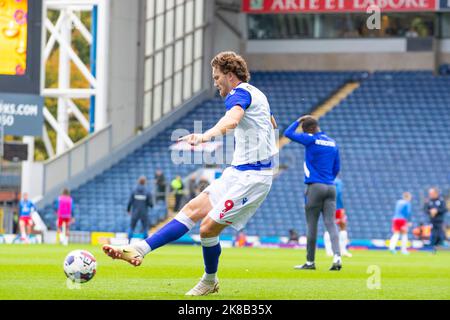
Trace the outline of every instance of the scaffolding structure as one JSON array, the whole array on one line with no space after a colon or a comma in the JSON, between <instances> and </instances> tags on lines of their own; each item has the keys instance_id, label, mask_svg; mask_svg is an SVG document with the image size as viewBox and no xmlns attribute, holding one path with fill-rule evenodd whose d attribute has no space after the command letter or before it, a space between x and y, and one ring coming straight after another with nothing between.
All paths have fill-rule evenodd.
<instances>
[{"instance_id":1,"label":"scaffolding structure","mask_svg":"<svg viewBox=\"0 0 450 320\"><path fill-rule=\"evenodd\" d=\"M88 132L92 133L104 128L107 123L107 102L108 40L109 2L105 0L43 0L41 64L41 95L45 98L57 98L57 118L53 116L46 106L44 106L43 113L45 121L56 133L56 150L53 148L45 125L43 126L42 137L49 159L58 156L75 145L68 133L69 129L69 118L72 114ZM77 29L89 45L90 53L90 65L86 65L73 48L72 30ZM46 66L53 52L59 49L58 74L57 87L46 87ZM23 162L22 177L31 177L30 172L33 168L34 158L34 137L25 136L22 141L28 144L29 161ZM90 88L77 88L71 87L71 63L73 63L89 84ZM73 99L90 99L89 119L84 115L75 103ZM80 17L80 12L90 12L92 22L90 28L84 24ZM49 17L49 11L58 11L57 21L53 24ZM30 179L22 179L22 190L29 190ZM101 57L98 61L95 57Z\"/></svg>"}]
</instances>

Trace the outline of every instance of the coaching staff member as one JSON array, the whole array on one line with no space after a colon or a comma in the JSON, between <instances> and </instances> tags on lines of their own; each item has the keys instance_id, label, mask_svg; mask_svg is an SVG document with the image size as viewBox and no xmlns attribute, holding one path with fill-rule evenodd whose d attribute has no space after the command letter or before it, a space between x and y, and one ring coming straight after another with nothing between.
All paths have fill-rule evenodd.
<instances>
[{"instance_id":1,"label":"coaching staff member","mask_svg":"<svg viewBox=\"0 0 450 320\"><path fill-rule=\"evenodd\" d=\"M436 247L442 243L446 238L444 229L445 215L447 211L446 204L444 198L440 196L438 188L432 186L428 192L429 197L425 203L424 208L425 213L429 216L430 221L432 225L431 237L430 240L432 248L433 253L436 253Z\"/></svg>"},{"instance_id":2,"label":"coaching staff member","mask_svg":"<svg viewBox=\"0 0 450 320\"><path fill-rule=\"evenodd\" d=\"M336 190L334 181L340 169L340 164L339 151L336 142L321 131L317 119L309 115L300 118L289 126L284 133L286 137L305 146L305 160L304 165L305 179L304 181L307 186L305 197L305 209L307 225L307 263L294 267L297 269L315 269L315 256L318 222L321 211L323 214L323 218L326 228L330 235L334 255L333 258L333 263L330 270L340 270L342 266L339 245L339 239L337 229L334 222L336 207ZM300 124L303 132L295 132Z\"/></svg>"},{"instance_id":3,"label":"coaching staff member","mask_svg":"<svg viewBox=\"0 0 450 320\"><path fill-rule=\"evenodd\" d=\"M129 241L131 242L134 230L139 219L142 223L144 235L144 239L148 237L149 222L148 211L148 207L153 208L152 196L146 187L147 181L146 176L142 176L138 178L138 183L136 187L132 192L129 199L127 207L128 214L131 215L131 219L130 228L128 234Z\"/></svg>"}]
</instances>

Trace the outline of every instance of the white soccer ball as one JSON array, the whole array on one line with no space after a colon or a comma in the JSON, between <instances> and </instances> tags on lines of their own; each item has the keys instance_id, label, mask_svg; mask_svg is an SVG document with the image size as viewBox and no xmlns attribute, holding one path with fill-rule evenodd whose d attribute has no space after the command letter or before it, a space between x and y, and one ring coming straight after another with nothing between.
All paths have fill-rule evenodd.
<instances>
[{"instance_id":1,"label":"white soccer ball","mask_svg":"<svg viewBox=\"0 0 450 320\"><path fill-rule=\"evenodd\" d=\"M63 267L65 273L67 277L74 282L80 283L84 283L92 279L96 273L96 260L94 256L90 252L83 250L74 250L67 255L64 261Z\"/></svg>"}]
</instances>

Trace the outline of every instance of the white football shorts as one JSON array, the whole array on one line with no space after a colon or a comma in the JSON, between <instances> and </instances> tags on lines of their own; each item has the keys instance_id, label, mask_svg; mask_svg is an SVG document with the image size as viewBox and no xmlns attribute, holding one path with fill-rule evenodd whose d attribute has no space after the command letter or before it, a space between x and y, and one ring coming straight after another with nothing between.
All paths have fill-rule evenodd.
<instances>
[{"instance_id":1,"label":"white football shorts","mask_svg":"<svg viewBox=\"0 0 450 320\"><path fill-rule=\"evenodd\" d=\"M203 192L207 193L213 208L207 215L218 223L228 225L237 230L241 230L247 223L265 199L271 189L273 175L271 170L264 170L260 171L252 170L241 171L229 166L224 171L221 177L213 181Z\"/></svg>"}]
</instances>

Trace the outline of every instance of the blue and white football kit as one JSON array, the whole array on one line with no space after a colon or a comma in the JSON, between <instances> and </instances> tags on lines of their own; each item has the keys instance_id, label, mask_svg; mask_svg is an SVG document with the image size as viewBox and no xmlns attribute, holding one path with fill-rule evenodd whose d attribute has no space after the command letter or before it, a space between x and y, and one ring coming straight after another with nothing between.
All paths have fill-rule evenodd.
<instances>
[{"instance_id":1,"label":"blue and white football kit","mask_svg":"<svg viewBox=\"0 0 450 320\"><path fill-rule=\"evenodd\" d=\"M231 166L225 170L220 178L216 180L203 191L209 196L209 200L213 208L207 215L221 225L229 225L238 230L242 229L265 199L271 188L273 175L274 159L278 152L275 139L275 131L272 124L269 104L265 95L255 87L247 83L241 83L232 90L225 99L225 105L228 111L237 105L246 111L234 131L235 147ZM140 265L144 256L154 250L181 237L194 227L195 223L182 209L173 219L148 238L137 243L133 246L119 247L108 245L103 246L104 252L114 258L119 257L134 265ZM209 237L201 237L205 271L201 281L192 289L185 294L189 295L203 295L213 293L218 291L217 271L221 248L219 236Z\"/></svg>"},{"instance_id":2,"label":"blue and white football kit","mask_svg":"<svg viewBox=\"0 0 450 320\"><path fill-rule=\"evenodd\" d=\"M225 170L220 178L216 180L202 192L207 193L213 208L207 215L218 223L229 225L237 230L242 229L265 199L271 188L273 175L274 157L278 152L275 139L275 132L271 120L270 106L266 97L259 89L247 83L241 83L228 94L225 100L226 109L229 110L235 106L240 106L245 110L245 114L234 131L235 147L231 166Z\"/></svg>"}]
</instances>

